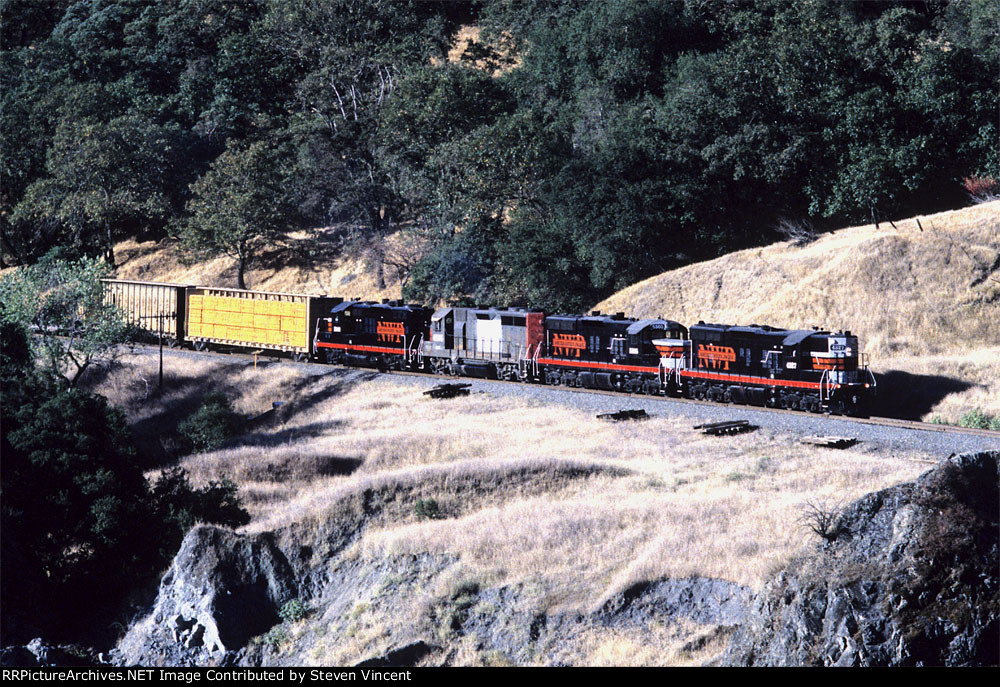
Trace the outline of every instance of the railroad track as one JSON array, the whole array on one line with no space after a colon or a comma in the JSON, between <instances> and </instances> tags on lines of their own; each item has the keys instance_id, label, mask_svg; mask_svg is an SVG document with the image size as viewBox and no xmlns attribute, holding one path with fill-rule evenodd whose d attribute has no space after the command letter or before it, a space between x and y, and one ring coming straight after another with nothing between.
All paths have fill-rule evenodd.
<instances>
[{"instance_id":1,"label":"railroad track","mask_svg":"<svg viewBox=\"0 0 1000 687\"><path fill-rule=\"evenodd\" d=\"M736 411L740 409L818 419L833 419L852 423L890 427L907 430L970 435L996 439L1000 447L1000 431L883 417L860 418L843 415L819 414L795 410L704 401L675 397L652 396L641 394L562 386L530 385L534 389L548 389L574 393L602 395L619 399L636 399L651 400L656 399L667 402L688 404L718 409L729 407ZM337 368L351 370L366 369L312 362L295 362L283 357L268 354L262 357L266 360L287 362L319 369ZM194 352L186 349L168 349L175 352L182 351L197 355L211 354L221 356L245 358L249 361L254 360L254 355L243 350ZM431 379L447 380L463 378L409 371L392 371L384 374L396 376L410 376L424 380ZM474 381L498 385L507 385L515 387L525 387L524 383L512 381L480 379ZM156 347L140 345L136 347L153 351Z\"/></svg>"}]
</instances>

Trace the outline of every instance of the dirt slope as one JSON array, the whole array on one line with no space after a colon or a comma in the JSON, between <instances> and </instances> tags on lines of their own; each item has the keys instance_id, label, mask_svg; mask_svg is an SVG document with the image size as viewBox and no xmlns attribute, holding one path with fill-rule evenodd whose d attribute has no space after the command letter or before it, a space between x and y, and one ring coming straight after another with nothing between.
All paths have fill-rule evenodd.
<instances>
[{"instance_id":1,"label":"dirt slope","mask_svg":"<svg viewBox=\"0 0 1000 687\"><path fill-rule=\"evenodd\" d=\"M909 417L941 416L951 420L976 407L995 414L1000 408L1000 201L898 222L848 228L825 235L803 247L787 242L738 252L659 275L626 288L594 307L602 311L623 311L632 317L663 316L689 324L700 320L723 323L848 329L859 335L874 370L907 394L892 401Z\"/></svg>"},{"instance_id":2,"label":"dirt slope","mask_svg":"<svg viewBox=\"0 0 1000 687\"><path fill-rule=\"evenodd\" d=\"M401 298L401 283L393 266L386 263L385 272L386 289L377 288L370 261L360 257L354 257L356 249L346 249L335 229L328 229L313 237L303 232L290 234L282 245L266 253L246 274L248 289L269 291L322 294L370 299ZM177 243L169 241L139 243L131 239L116 245L117 278L237 288L236 260L226 257L197 261L186 258ZM402 260L402 253L418 250L406 244L407 240L402 234L387 240L387 258Z\"/></svg>"}]
</instances>

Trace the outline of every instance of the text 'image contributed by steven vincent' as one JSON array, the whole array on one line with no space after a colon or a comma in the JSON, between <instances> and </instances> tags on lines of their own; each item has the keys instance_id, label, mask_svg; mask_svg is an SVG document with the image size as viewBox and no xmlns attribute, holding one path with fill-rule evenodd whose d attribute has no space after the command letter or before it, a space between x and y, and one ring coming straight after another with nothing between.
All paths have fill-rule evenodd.
<instances>
[{"instance_id":1,"label":"text 'image contributed by steven vincent'","mask_svg":"<svg viewBox=\"0 0 1000 687\"><path fill-rule=\"evenodd\" d=\"M413 670L397 670L370 668L337 669L329 668L283 668L277 669L249 668L101 668L3 668L2 673L3 682L33 682L56 681L182 683L186 684L213 683L267 682L301 684L308 682L400 682L413 680Z\"/></svg>"}]
</instances>

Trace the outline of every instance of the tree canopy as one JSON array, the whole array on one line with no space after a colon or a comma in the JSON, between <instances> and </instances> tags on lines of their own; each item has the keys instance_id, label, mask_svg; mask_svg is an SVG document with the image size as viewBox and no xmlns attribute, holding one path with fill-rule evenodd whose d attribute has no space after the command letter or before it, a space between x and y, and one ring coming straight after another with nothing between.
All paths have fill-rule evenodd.
<instances>
[{"instance_id":1,"label":"tree canopy","mask_svg":"<svg viewBox=\"0 0 1000 687\"><path fill-rule=\"evenodd\" d=\"M387 235L400 230L418 233L428 250L407 274L406 294L427 302L451 298L520 300L551 308L581 308L622 286L670 267L778 238L781 222L805 222L820 229L944 209L967 201L963 179L996 183L1000 175L997 70L1000 65L1000 0L856 2L772 0L741 2L558 0L466 0L457 2L264 0L167 2L113 0L4 0L0 133L3 145L0 238L5 263L30 263L54 246L112 258L112 242L126 236L184 234L198 246L249 260L281 230L343 224L366 245L381 280ZM479 38L463 50L455 37L464 26L475 26Z\"/></svg>"},{"instance_id":2,"label":"tree canopy","mask_svg":"<svg viewBox=\"0 0 1000 687\"><path fill-rule=\"evenodd\" d=\"M237 261L238 287L246 290L245 271L265 248L274 244L290 226L290 211L282 185L277 158L265 142L257 142L245 147L234 142L211 165L210 169L191 186L192 197L188 204L189 219L182 232L185 243L194 250L210 255L227 255Z\"/></svg>"},{"instance_id":3,"label":"tree canopy","mask_svg":"<svg viewBox=\"0 0 1000 687\"><path fill-rule=\"evenodd\" d=\"M103 285L100 280L108 275L110 269L103 261L85 257L73 262L62 259L50 253L38 263L11 271L0 277L0 321L7 322L33 334L30 340L34 355L42 372L65 387L75 386L82 376L93 364L109 362L117 355L119 346L129 340L131 332L119 309L113 304L105 301Z\"/></svg>"}]
</instances>

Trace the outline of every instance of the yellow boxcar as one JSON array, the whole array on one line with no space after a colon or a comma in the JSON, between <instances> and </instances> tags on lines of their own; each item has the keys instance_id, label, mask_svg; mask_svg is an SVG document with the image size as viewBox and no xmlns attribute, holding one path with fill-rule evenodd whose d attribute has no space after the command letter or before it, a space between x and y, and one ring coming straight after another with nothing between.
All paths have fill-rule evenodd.
<instances>
[{"instance_id":1,"label":"yellow boxcar","mask_svg":"<svg viewBox=\"0 0 1000 687\"><path fill-rule=\"evenodd\" d=\"M318 317L326 316L326 311L342 299L317 295L253 291L207 287L192 287L187 290L186 328L197 348L207 344L221 344L244 348L286 351L301 357L308 356Z\"/></svg>"}]
</instances>

